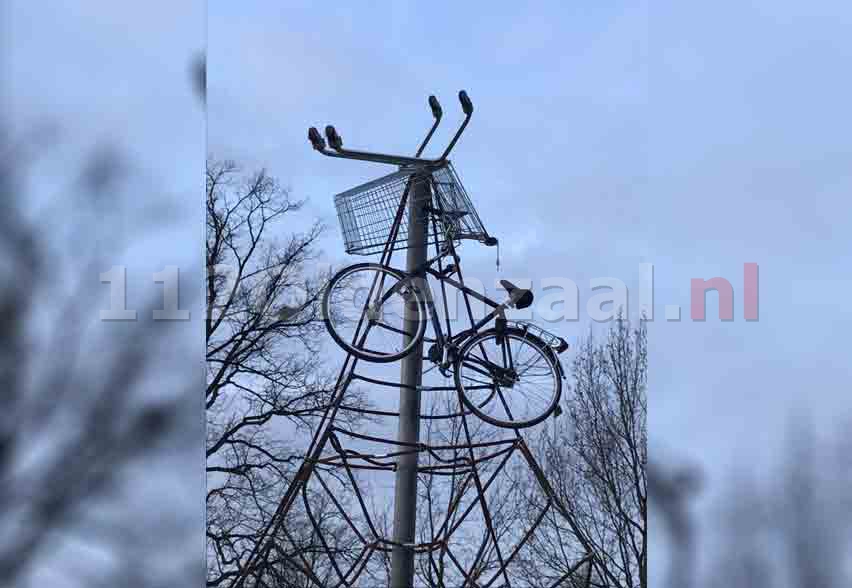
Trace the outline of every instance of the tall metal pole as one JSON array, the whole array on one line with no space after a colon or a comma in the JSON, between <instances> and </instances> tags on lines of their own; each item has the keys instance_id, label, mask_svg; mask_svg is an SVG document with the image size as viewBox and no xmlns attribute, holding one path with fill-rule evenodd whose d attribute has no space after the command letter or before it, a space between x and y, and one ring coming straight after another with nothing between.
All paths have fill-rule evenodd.
<instances>
[{"instance_id":1,"label":"tall metal pole","mask_svg":"<svg viewBox=\"0 0 852 588\"><path fill-rule=\"evenodd\" d=\"M390 588L412 588L414 577L414 557L413 544L415 540L418 452L400 455L397 460L393 541L403 546L394 546L391 556L391 569ZM420 388L422 376L423 345L421 340L412 352L402 360L399 410L398 439L401 443L419 444L421 399ZM408 226L407 272L416 272L427 260L427 215L425 209L430 197L430 187L426 177L416 177L409 199ZM404 319L407 333L415 331L412 324L427 317L418 317L418 310L406 304ZM404 446L400 449L404 451L411 448ZM424 271L419 277L425 279Z\"/></svg>"}]
</instances>

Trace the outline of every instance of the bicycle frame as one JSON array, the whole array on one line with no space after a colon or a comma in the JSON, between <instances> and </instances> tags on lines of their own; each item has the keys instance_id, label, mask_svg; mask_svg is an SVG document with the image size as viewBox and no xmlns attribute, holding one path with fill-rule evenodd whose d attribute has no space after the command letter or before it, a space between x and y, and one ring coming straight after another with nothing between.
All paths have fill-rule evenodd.
<instances>
[{"instance_id":1,"label":"bicycle frame","mask_svg":"<svg viewBox=\"0 0 852 588\"><path fill-rule=\"evenodd\" d=\"M457 289L465 296L469 296L490 306L493 310L480 320L472 324L472 326L453 335L449 328L450 319L446 297L446 292L442 292L445 305L445 319L447 323L447 335L445 336L434 300L433 291L428 281L424 279L422 285L417 285L424 293L425 303L429 319L435 332L435 341L442 350L449 346L456 347L467 338L478 332L493 319L505 318L505 309L509 307L507 303L499 303L465 285L463 281L458 281L444 275L432 266L447 255L443 254L435 257L427 261L419 270L439 281L443 287L447 284ZM417 279L419 271L405 275L410 279Z\"/></svg>"}]
</instances>

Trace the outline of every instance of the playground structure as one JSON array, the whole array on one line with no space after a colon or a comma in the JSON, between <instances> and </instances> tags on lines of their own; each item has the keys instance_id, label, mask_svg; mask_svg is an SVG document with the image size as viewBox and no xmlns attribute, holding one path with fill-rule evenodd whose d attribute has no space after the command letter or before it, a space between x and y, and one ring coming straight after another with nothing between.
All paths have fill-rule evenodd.
<instances>
[{"instance_id":1,"label":"playground structure","mask_svg":"<svg viewBox=\"0 0 852 588\"><path fill-rule=\"evenodd\" d=\"M533 293L502 279L507 298L498 303L466 285L457 248L464 239L494 247L499 241L489 234L448 157L472 118L473 104L463 90L458 95L465 117L442 154L434 159L421 157L444 116L436 97L428 97L434 121L413 157L346 149L334 126L325 127L325 140L313 126L308 133L312 147L325 156L395 165L395 172L337 195L335 201L347 254L380 256L378 262L356 264L343 268L330 281L324 292L323 313L330 336L346 353L329 406L315 430L301 466L231 587L270 585L263 578L293 574L311 586L371 587L385 569L392 588L428 586L512 587L514 569L545 517L560 516L571 526L570 512L557 498L522 433L559 413L564 372L558 356L568 348L567 342L532 323L507 319L505 310L531 306ZM378 390L399 390L399 408L364 408L347 404L347 390L365 386ZM596 563L588 552L550 586L591 587ZM393 477L394 521L381 520L371 499L390 490ZM332 533L312 502L318 496L347 524ZM450 290L460 294L467 327L454 330L448 303ZM288 525L296 511L310 527L308 544ZM367 434L348 425L355 418L370 418L380 433ZM523 517L505 511L505 503L529 498ZM536 483L520 487L513 475L522 468ZM394 252L406 252L406 270L392 266ZM475 318L472 299L490 309L483 318ZM401 363L399 380L388 379L388 371L395 362ZM397 438L383 434L396 424ZM429 281L438 285L437 298ZM506 496L506 487L519 495Z\"/></svg>"}]
</instances>

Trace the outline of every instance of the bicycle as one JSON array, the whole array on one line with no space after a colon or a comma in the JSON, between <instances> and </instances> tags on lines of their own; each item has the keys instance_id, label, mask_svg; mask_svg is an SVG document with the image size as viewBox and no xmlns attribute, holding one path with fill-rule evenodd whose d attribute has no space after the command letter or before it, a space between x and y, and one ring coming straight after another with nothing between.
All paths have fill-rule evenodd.
<instances>
[{"instance_id":1,"label":"bicycle","mask_svg":"<svg viewBox=\"0 0 852 588\"><path fill-rule=\"evenodd\" d=\"M568 348L567 341L529 322L507 320L505 309L530 307L534 293L501 279L509 298L499 303L465 285L456 245L463 239L477 240L488 246L497 245L497 239L488 234L447 157L465 128L474 109L464 90L458 94L466 117L440 158L430 160L419 157L440 122L442 112L434 95L429 98L435 122L414 157L346 150L333 125L325 128L331 152L315 127L308 131L313 148L327 156L396 164L400 170L337 195L335 202L348 254L383 253L379 263L359 263L344 268L333 276L324 290L322 309L326 327L336 343L353 356L366 362L387 363L397 361L416 351L424 341L432 343L425 358L432 362L445 377L451 377L464 405L485 422L500 427L518 429L536 425L558 411L564 373L558 355ZM406 248L407 226L404 213L412 194L427 194L425 201L420 203L427 227L427 245L434 245L436 254L410 273L388 265L392 251ZM445 286L450 285L462 293L472 326L453 335ZM442 327L428 277L440 282L447 332ZM492 309L482 320L474 321L469 298L474 298ZM431 324L436 337L426 338L427 325ZM444 259L453 259L445 268ZM485 328L494 319L494 327Z\"/></svg>"}]
</instances>

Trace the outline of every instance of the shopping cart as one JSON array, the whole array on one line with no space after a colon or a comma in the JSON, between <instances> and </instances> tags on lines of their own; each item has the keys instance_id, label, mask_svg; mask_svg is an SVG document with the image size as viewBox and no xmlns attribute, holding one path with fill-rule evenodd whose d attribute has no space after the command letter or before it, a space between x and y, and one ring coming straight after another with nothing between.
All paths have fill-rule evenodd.
<instances>
[{"instance_id":1,"label":"shopping cart","mask_svg":"<svg viewBox=\"0 0 852 588\"><path fill-rule=\"evenodd\" d=\"M499 303L465 285L455 244L463 240L475 240L491 247L498 239L491 237L447 157L469 121L474 108L464 90L458 94L466 117L442 155L435 160L419 157L441 120L441 108L434 96L429 99L435 122L414 157L347 150L334 126L326 126L327 145L315 127L308 130L312 146L323 155L398 165L400 170L336 195L335 203L347 253L360 255L381 254L380 263L359 263L340 269L330 280L323 296L323 314L330 336L351 355L364 361L386 363L420 355L428 324L435 333L426 357L447 377L453 376L463 404L481 419L496 426L519 429L535 425L558 411L564 373L557 355L568 348L564 340L530 323L507 322L505 309L530 307L534 294L505 280L500 281L509 298ZM454 333L447 303L447 285L462 293L472 326ZM393 250L420 248L419 254L409 257L406 271L389 265ZM428 277L440 284L445 318L442 324ZM492 308L481 320L475 320L470 310L471 297ZM412 239L409 224L417 222L421 231ZM434 257L427 259L426 249L435 247Z\"/></svg>"}]
</instances>

